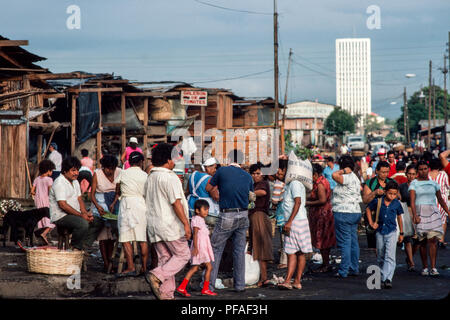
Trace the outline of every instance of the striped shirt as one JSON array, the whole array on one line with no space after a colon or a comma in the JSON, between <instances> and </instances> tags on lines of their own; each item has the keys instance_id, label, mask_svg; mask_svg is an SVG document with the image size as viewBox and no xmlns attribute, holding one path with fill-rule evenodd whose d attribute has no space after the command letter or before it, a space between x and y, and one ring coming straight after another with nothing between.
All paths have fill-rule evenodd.
<instances>
[{"instance_id":1,"label":"striped shirt","mask_svg":"<svg viewBox=\"0 0 450 320\"><path fill-rule=\"evenodd\" d=\"M440 187L441 195L447 206L448 208L449 204L449 203L448 199L450 187L448 176L445 171L440 171L436 177L433 179L430 175L430 179L438 183ZM447 214L445 211L436 199L436 203L440 214L442 219L445 219L444 218Z\"/></svg>"}]
</instances>

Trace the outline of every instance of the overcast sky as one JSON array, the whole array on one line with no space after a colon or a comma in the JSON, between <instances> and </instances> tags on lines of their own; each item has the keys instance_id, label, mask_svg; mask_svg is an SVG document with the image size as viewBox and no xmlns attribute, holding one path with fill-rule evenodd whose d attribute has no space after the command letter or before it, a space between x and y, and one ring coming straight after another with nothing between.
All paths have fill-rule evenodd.
<instances>
[{"instance_id":1,"label":"overcast sky","mask_svg":"<svg viewBox=\"0 0 450 320\"><path fill-rule=\"evenodd\" d=\"M15 40L30 40L26 49L48 59L38 64L55 72L83 71L114 73L130 80L145 81L177 80L200 86L230 89L238 95L247 97L274 96L273 79L273 0L110 0L106 1L94 0L15 0L0 9L0 28L2 36ZM433 60L433 76L437 85L443 86L443 75L437 68L443 66L443 56L450 29L450 0L338 0L305 1L301 0L278 0L279 28L280 102L284 102L288 55L290 47L294 52L288 91L288 102L317 99L324 103L336 104L335 73L335 38L370 37L372 49L372 111L392 119L399 117L404 85L410 94L428 84L428 62ZM66 11L69 5L78 5L81 11L81 29L67 29L66 22L70 15ZM380 7L381 29L368 29L366 21L372 15L365 10L372 5ZM232 9L251 12L232 11L210 6L198 1ZM406 79L405 73L416 73L416 78ZM216 81L231 78L241 79Z\"/></svg>"}]
</instances>

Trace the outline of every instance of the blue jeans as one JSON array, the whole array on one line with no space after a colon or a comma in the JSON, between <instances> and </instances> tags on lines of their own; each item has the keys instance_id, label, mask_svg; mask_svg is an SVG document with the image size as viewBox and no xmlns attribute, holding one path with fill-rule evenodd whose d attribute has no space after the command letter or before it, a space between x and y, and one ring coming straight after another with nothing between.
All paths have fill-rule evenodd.
<instances>
[{"instance_id":1,"label":"blue jeans","mask_svg":"<svg viewBox=\"0 0 450 320\"><path fill-rule=\"evenodd\" d=\"M242 290L245 288L245 257L246 233L249 226L248 211L241 212L234 212L220 213L211 238L211 243L214 255L214 262L211 263L213 267L210 278L210 283L209 287L211 291L215 291L215 283L217 276L222 256L227 241L231 236L233 247L233 276L235 289Z\"/></svg>"},{"instance_id":2,"label":"blue jeans","mask_svg":"<svg viewBox=\"0 0 450 320\"><path fill-rule=\"evenodd\" d=\"M334 214L337 245L341 252L341 261L338 272L342 277L347 277L350 270L353 273L359 273L359 249L357 229L358 224L361 218L361 213L351 213L333 212Z\"/></svg>"},{"instance_id":3,"label":"blue jeans","mask_svg":"<svg viewBox=\"0 0 450 320\"><path fill-rule=\"evenodd\" d=\"M394 231L385 235L381 235L378 231L376 234L377 260L378 263L381 270L382 281L388 280L392 281L392 280L396 266L396 257L397 237L397 233L395 229Z\"/></svg>"}]
</instances>

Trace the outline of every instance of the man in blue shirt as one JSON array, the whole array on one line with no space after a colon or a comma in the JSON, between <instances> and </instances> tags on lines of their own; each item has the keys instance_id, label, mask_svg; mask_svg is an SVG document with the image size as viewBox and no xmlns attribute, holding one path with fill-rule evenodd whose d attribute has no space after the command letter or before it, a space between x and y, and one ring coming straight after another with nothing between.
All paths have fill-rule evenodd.
<instances>
[{"instance_id":1,"label":"man in blue shirt","mask_svg":"<svg viewBox=\"0 0 450 320\"><path fill-rule=\"evenodd\" d=\"M227 241L231 236L233 239L233 275L235 291L240 292L244 291L245 285L245 257L246 233L249 226L248 212L249 198L249 193L254 190L252 177L237 164L243 162L243 155L241 151L237 150L233 150L229 153L228 158L230 165L218 169L206 187L206 191L210 192L216 185L219 190L219 201L220 213L211 238L211 244L213 249L214 255L213 269L210 278L210 290L215 291L214 287L218 272L222 256Z\"/></svg>"},{"instance_id":2,"label":"man in blue shirt","mask_svg":"<svg viewBox=\"0 0 450 320\"><path fill-rule=\"evenodd\" d=\"M397 241L396 224L396 218L400 229L399 242L403 242L403 227L402 218L403 210L401 204L397 199L398 189L398 185L395 181L391 181L386 184L385 190L386 195L380 198L381 200L378 217L372 220L372 212L377 211L378 203L377 197L370 202L366 210L366 214L369 224L376 232L377 261L381 269L382 281L385 288L392 288L392 280L396 265L396 245Z\"/></svg>"},{"instance_id":3,"label":"man in blue shirt","mask_svg":"<svg viewBox=\"0 0 450 320\"><path fill-rule=\"evenodd\" d=\"M327 167L323 170L323 174L328 181L330 185L331 190L333 190L336 185L336 182L332 178L332 174L335 172L340 170L340 169L339 165L334 163L334 161L333 157L330 156L325 158L327 162Z\"/></svg>"}]
</instances>

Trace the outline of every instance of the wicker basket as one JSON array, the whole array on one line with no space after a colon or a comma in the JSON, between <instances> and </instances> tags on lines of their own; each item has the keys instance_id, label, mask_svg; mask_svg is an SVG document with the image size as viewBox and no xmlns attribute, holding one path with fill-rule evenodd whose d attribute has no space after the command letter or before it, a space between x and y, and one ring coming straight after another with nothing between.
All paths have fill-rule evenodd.
<instances>
[{"instance_id":1,"label":"wicker basket","mask_svg":"<svg viewBox=\"0 0 450 320\"><path fill-rule=\"evenodd\" d=\"M165 121L170 120L173 116L173 112L172 107L169 102L163 99L155 99L152 103L150 107L151 107L151 118L152 120L161 121Z\"/></svg>"},{"instance_id":2,"label":"wicker basket","mask_svg":"<svg viewBox=\"0 0 450 320\"><path fill-rule=\"evenodd\" d=\"M363 151L352 151L352 156L357 157L361 157L365 156L365 152Z\"/></svg>"},{"instance_id":3,"label":"wicker basket","mask_svg":"<svg viewBox=\"0 0 450 320\"><path fill-rule=\"evenodd\" d=\"M75 267L81 270L83 258L83 251L67 251L54 248L49 248L45 249L27 249L27 263L29 272L57 275L73 275Z\"/></svg>"}]
</instances>

